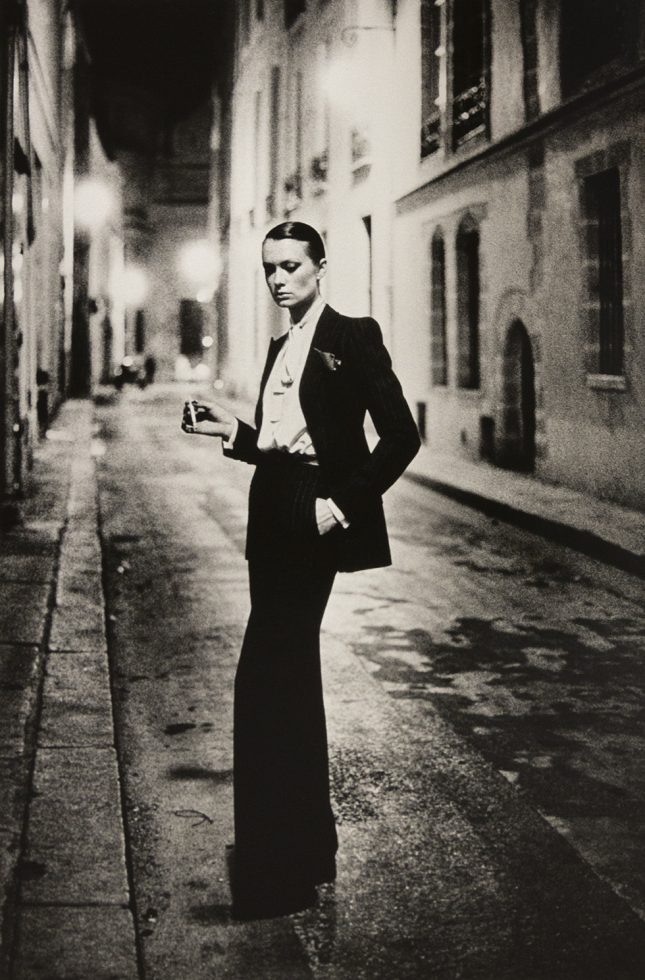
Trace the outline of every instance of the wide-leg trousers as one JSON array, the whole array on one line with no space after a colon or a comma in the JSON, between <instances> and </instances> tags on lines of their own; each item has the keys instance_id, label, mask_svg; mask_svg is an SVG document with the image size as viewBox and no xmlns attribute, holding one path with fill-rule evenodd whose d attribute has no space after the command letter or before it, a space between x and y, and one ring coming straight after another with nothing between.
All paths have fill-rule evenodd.
<instances>
[{"instance_id":1,"label":"wide-leg trousers","mask_svg":"<svg viewBox=\"0 0 645 980\"><path fill-rule=\"evenodd\" d=\"M235 845L232 880L234 914L240 917L262 917L289 913L315 903L315 885L335 878L336 828L330 804L327 742L320 659L320 625L334 580L335 568L331 543L318 533L315 520L315 500L320 488L317 468L273 455L256 469L250 493L248 546L251 610L236 674L234 720L234 775Z\"/></svg>"}]
</instances>

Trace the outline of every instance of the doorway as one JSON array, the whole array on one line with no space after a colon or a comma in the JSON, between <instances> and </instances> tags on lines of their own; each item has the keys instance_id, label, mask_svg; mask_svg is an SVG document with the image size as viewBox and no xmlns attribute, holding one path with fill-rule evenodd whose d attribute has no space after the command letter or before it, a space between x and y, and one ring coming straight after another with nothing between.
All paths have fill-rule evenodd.
<instances>
[{"instance_id":1,"label":"doorway","mask_svg":"<svg viewBox=\"0 0 645 980\"><path fill-rule=\"evenodd\" d=\"M528 332L521 320L514 320L510 327L506 339L503 359L502 428L499 460L502 466L519 471L533 471L535 464L536 401L535 390L535 370L532 346Z\"/></svg>"}]
</instances>

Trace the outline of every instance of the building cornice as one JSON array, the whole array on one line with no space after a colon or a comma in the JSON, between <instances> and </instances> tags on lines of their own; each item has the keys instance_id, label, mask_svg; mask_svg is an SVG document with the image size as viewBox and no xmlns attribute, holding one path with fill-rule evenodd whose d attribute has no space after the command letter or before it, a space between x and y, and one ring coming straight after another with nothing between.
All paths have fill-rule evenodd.
<instances>
[{"instance_id":1,"label":"building cornice","mask_svg":"<svg viewBox=\"0 0 645 980\"><path fill-rule=\"evenodd\" d=\"M621 97L626 96L642 87L645 80L645 61L635 69L609 81L602 86L578 95L560 103L556 107L495 142L486 144L465 157L456 158L442 171L397 199L395 205L397 214L406 213L434 199L436 193L444 193L444 182L487 160L504 157L523 150L532 144L564 128L572 119L579 124L581 120L581 113L599 109Z\"/></svg>"}]
</instances>

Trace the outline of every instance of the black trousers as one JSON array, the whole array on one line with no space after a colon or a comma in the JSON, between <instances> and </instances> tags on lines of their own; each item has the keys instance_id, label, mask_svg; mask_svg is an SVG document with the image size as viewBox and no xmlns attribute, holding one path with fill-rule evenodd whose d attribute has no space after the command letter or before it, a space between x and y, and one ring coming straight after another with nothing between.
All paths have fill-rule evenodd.
<instances>
[{"instance_id":1,"label":"black trousers","mask_svg":"<svg viewBox=\"0 0 645 980\"><path fill-rule=\"evenodd\" d=\"M248 548L251 610L236 674L234 718L234 771L235 847L232 883L235 916L247 918L286 914L315 903L315 885L335 878L336 829L329 798L327 739L320 664L320 625L336 573L327 535L320 537L315 524L315 500L320 488L317 468L272 455L256 469L251 489L249 527L254 529Z\"/></svg>"}]
</instances>

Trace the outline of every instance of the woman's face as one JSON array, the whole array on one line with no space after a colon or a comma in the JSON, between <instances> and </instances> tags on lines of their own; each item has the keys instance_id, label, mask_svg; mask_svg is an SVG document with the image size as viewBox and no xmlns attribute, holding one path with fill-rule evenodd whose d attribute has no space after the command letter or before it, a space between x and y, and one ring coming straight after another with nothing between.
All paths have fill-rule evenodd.
<instances>
[{"instance_id":1,"label":"woman's face","mask_svg":"<svg viewBox=\"0 0 645 980\"><path fill-rule=\"evenodd\" d=\"M326 263L324 259L318 264L313 261L309 254L307 244L293 239L284 239L278 240L268 239L263 242L262 257L265 278L273 299L278 306L289 310L295 323L304 313L317 295L319 280L324 276Z\"/></svg>"}]
</instances>

